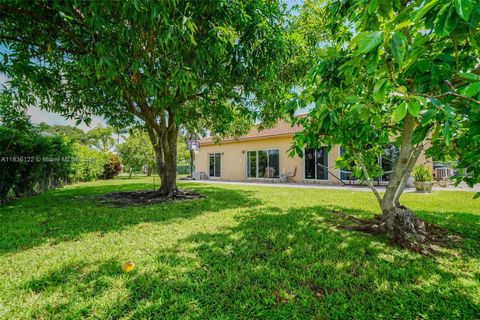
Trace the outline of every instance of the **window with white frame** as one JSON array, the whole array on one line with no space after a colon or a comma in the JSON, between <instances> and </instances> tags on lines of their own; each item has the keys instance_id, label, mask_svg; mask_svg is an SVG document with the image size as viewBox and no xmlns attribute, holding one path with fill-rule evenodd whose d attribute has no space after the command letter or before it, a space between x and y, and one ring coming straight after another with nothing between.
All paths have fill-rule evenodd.
<instances>
[{"instance_id":1,"label":"window with white frame","mask_svg":"<svg viewBox=\"0 0 480 320\"><path fill-rule=\"evenodd\" d=\"M318 149L305 149L304 156L304 171L306 180L328 180L328 153L326 147L322 147Z\"/></svg>"},{"instance_id":2,"label":"window with white frame","mask_svg":"<svg viewBox=\"0 0 480 320\"><path fill-rule=\"evenodd\" d=\"M247 151L247 178L279 178L279 149L269 149L267 150L263 150Z\"/></svg>"},{"instance_id":3,"label":"window with white frame","mask_svg":"<svg viewBox=\"0 0 480 320\"><path fill-rule=\"evenodd\" d=\"M209 176L212 177L220 177L221 175L221 153L210 153L212 154L208 154L209 160Z\"/></svg>"}]
</instances>

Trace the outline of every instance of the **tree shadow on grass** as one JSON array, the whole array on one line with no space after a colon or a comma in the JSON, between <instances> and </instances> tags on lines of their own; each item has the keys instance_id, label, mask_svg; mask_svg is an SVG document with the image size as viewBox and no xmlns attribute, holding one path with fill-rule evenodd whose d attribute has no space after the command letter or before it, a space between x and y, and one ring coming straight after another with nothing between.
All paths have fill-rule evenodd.
<instances>
[{"instance_id":1,"label":"tree shadow on grass","mask_svg":"<svg viewBox=\"0 0 480 320\"><path fill-rule=\"evenodd\" d=\"M66 292L75 292L75 298L66 300L63 299L54 303L39 300L45 304L40 308L35 308L31 317L40 319L49 318L53 316L64 315L69 318L79 318L91 312L91 306L86 306L78 307L78 301L93 301L111 289L113 280L121 275L121 271L118 267L118 263L114 259L110 259L99 264L82 264L74 263L64 265L39 278L34 278L27 282L22 284L18 289L37 295L47 295Z\"/></svg>"},{"instance_id":2,"label":"tree shadow on grass","mask_svg":"<svg viewBox=\"0 0 480 320\"><path fill-rule=\"evenodd\" d=\"M129 226L147 222L167 222L171 220L192 218L207 212L214 212L226 209L243 208L252 208L262 203L255 198L253 192L225 189L209 186L195 186L191 188L205 196L204 198L177 202L168 202L154 205L127 207L121 208L102 205L97 201L97 196L108 192L147 189L145 184L132 183L127 185L87 186L68 189L56 190L29 198L16 201L0 209L0 255L30 248L40 245L46 242L53 244L65 241L75 240L85 234L93 232L104 233L121 230Z\"/></svg>"},{"instance_id":3,"label":"tree shadow on grass","mask_svg":"<svg viewBox=\"0 0 480 320\"><path fill-rule=\"evenodd\" d=\"M129 299L114 303L105 315L131 314L133 318L239 318L248 319L327 318L340 319L400 318L404 319L429 318L441 319L458 318L474 319L480 314L480 310L473 297L478 287L478 276L468 271L447 272L448 264L436 257L427 257L390 247L380 238L361 233L337 229L337 225L347 222L327 208L320 206L290 209L286 211L274 207L251 211L249 215L243 215L237 226L213 233L199 233L181 241L173 248L159 253L157 270L146 273L139 273L131 278L127 286L130 291ZM462 265L462 259L454 261Z\"/></svg>"}]
</instances>

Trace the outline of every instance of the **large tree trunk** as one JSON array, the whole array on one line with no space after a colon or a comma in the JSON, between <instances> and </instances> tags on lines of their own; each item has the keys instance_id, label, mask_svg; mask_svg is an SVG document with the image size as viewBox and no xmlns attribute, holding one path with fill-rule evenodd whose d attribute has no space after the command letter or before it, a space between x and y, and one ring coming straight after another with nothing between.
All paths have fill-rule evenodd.
<instances>
[{"instance_id":1,"label":"large tree trunk","mask_svg":"<svg viewBox=\"0 0 480 320\"><path fill-rule=\"evenodd\" d=\"M392 242L401 246L412 249L416 251L426 251L427 249L426 241L427 237L426 224L417 217L407 208L402 206L396 208L396 206L383 211L382 222L381 224L384 230L383 230Z\"/></svg>"},{"instance_id":2,"label":"large tree trunk","mask_svg":"<svg viewBox=\"0 0 480 320\"><path fill-rule=\"evenodd\" d=\"M161 181L159 190L160 194L166 197L173 197L179 192L176 184L177 140L178 130L175 124L173 123L160 133L162 134L158 134L153 130L149 130L149 134L155 153L157 172Z\"/></svg>"},{"instance_id":3,"label":"large tree trunk","mask_svg":"<svg viewBox=\"0 0 480 320\"><path fill-rule=\"evenodd\" d=\"M425 253L429 251L429 247L427 243L428 234L425 223L415 216L410 210L399 203L399 199L404 190L406 183L423 147L423 143L416 145L412 145L412 135L415 128L415 119L408 113L404 120L400 153L390 180L382 198L371 182L366 168L360 156L354 152L354 156L364 172L366 177L367 183L374 193L379 203L382 213L383 214L372 221L368 221L365 225L361 225L356 229L368 232L386 234L392 242L406 248Z\"/></svg>"},{"instance_id":4,"label":"large tree trunk","mask_svg":"<svg viewBox=\"0 0 480 320\"><path fill-rule=\"evenodd\" d=\"M381 204L381 208L383 215L381 219L384 230L388 237L395 243L405 247L420 251L424 251L427 232L425 224L408 209L399 203L399 199L404 190L406 183L422 149L423 143L413 147L411 140L413 132L415 128L415 119L408 113L404 120L403 132L401 137L402 141L400 153L392 175L382 200Z\"/></svg>"},{"instance_id":5,"label":"large tree trunk","mask_svg":"<svg viewBox=\"0 0 480 320\"><path fill-rule=\"evenodd\" d=\"M157 161L157 168L161 181L160 189L159 190L163 195L168 196L173 196L178 190L176 183L176 138L175 142L171 142L174 144L175 148L169 152L165 153L164 158L163 165L159 166Z\"/></svg>"}]
</instances>

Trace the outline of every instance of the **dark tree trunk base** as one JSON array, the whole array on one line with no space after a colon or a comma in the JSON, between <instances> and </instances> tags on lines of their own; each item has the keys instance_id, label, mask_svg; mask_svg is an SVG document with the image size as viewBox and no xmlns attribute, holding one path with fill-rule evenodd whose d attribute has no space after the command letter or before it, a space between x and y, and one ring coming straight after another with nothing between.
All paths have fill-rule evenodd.
<instances>
[{"instance_id":1,"label":"dark tree trunk base","mask_svg":"<svg viewBox=\"0 0 480 320\"><path fill-rule=\"evenodd\" d=\"M439 247L444 247L451 243L453 239L447 236L447 230L436 225L423 222L408 209L402 206L399 206L390 211L386 212L382 215L377 216L373 219L369 220L357 218L343 214L342 215L347 218L356 225L343 228L379 235L386 235L390 240L392 244L423 254L428 255L432 254Z\"/></svg>"},{"instance_id":2,"label":"dark tree trunk base","mask_svg":"<svg viewBox=\"0 0 480 320\"><path fill-rule=\"evenodd\" d=\"M162 192L159 190L118 192L107 194L100 197L99 199L101 203L122 207L138 205L148 205L171 201L177 201L195 199L203 197L203 196L195 192L189 191L183 191L175 188L172 192Z\"/></svg>"}]
</instances>

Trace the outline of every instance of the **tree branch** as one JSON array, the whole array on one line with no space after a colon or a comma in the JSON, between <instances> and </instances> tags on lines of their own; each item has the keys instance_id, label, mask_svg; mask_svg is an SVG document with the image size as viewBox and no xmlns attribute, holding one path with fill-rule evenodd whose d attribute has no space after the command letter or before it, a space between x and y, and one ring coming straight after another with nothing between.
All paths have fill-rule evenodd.
<instances>
[{"instance_id":1,"label":"tree branch","mask_svg":"<svg viewBox=\"0 0 480 320\"><path fill-rule=\"evenodd\" d=\"M395 205L399 206L400 205L399 200L403 192L413 169L413 168L417 161L423 149L423 142L420 142L415 148L408 162L407 166L406 171L395 193L394 197L394 201Z\"/></svg>"},{"instance_id":2,"label":"tree branch","mask_svg":"<svg viewBox=\"0 0 480 320\"><path fill-rule=\"evenodd\" d=\"M463 99L470 101L476 104L480 105L480 101L474 99L470 97L465 96L460 94L449 91L438 95L429 95L425 94L415 93L415 95L422 96L428 98L439 98L450 95Z\"/></svg>"},{"instance_id":3,"label":"tree branch","mask_svg":"<svg viewBox=\"0 0 480 320\"><path fill-rule=\"evenodd\" d=\"M353 149L354 148L351 148L353 155L356 161L357 161L361 168L365 176L365 178L367 182L368 187L372 190L381 208L382 200L382 199L376 188L374 187L370 177L367 169L360 157Z\"/></svg>"}]
</instances>

